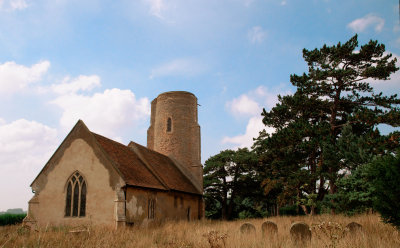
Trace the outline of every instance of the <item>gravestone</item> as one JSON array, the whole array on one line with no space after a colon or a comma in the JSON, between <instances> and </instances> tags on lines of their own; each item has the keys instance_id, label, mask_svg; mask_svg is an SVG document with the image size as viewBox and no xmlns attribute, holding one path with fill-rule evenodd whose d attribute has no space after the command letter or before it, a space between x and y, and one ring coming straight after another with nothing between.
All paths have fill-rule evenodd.
<instances>
[{"instance_id":1,"label":"gravestone","mask_svg":"<svg viewBox=\"0 0 400 248\"><path fill-rule=\"evenodd\" d=\"M362 225L359 224L355 222L352 222L350 223L346 226L349 230L350 233L354 233L362 231Z\"/></svg>"},{"instance_id":2,"label":"gravestone","mask_svg":"<svg viewBox=\"0 0 400 248\"><path fill-rule=\"evenodd\" d=\"M303 244L311 241L311 231L309 227L306 223L302 222L296 222L291 225L290 232L291 238L294 243L298 245L303 243Z\"/></svg>"},{"instance_id":3,"label":"gravestone","mask_svg":"<svg viewBox=\"0 0 400 248\"><path fill-rule=\"evenodd\" d=\"M277 224L271 221L265 221L262 225L261 227L263 236L268 237L272 236L277 235L278 229Z\"/></svg>"},{"instance_id":4,"label":"gravestone","mask_svg":"<svg viewBox=\"0 0 400 248\"><path fill-rule=\"evenodd\" d=\"M253 224L249 223L245 223L241 225L240 230L242 234L255 234L256 230L255 226Z\"/></svg>"}]
</instances>

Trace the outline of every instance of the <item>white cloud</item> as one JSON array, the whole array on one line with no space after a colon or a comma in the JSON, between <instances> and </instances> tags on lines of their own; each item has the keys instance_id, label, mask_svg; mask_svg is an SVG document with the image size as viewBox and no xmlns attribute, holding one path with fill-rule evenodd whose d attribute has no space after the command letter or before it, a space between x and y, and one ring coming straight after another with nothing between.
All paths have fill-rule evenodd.
<instances>
[{"instance_id":1,"label":"white cloud","mask_svg":"<svg viewBox=\"0 0 400 248\"><path fill-rule=\"evenodd\" d=\"M260 131L264 129L269 133L274 132L274 128L267 127L266 128L262 122L262 115L261 117L262 108L268 110L275 106L278 101L277 95L280 94L286 95L292 93L288 90L283 92L282 88L278 88L272 91L263 86L259 86L259 87L228 102L226 105L229 111L236 116L240 116L249 118L246 128L245 134L240 134L236 136L230 137L225 137L221 140L223 144L232 144L236 147L250 147L254 144L253 138L258 137Z\"/></svg>"},{"instance_id":2,"label":"white cloud","mask_svg":"<svg viewBox=\"0 0 400 248\"><path fill-rule=\"evenodd\" d=\"M248 35L247 35L249 40L252 44L261 43L264 41L267 36L267 33L262 27L258 26L254 26L248 31Z\"/></svg>"},{"instance_id":3,"label":"white cloud","mask_svg":"<svg viewBox=\"0 0 400 248\"><path fill-rule=\"evenodd\" d=\"M287 5L287 1L286 0L282 0L281 3L282 6Z\"/></svg>"},{"instance_id":4,"label":"white cloud","mask_svg":"<svg viewBox=\"0 0 400 248\"><path fill-rule=\"evenodd\" d=\"M348 24L347 27L351 29L355 32L362 32L364 31L371 26L373 26L375 31L377 32L381 32L384 26L385 20L377 16L372 14L369 14L361 18L355 20Z\"/></svg>"},{"instance_id":5,"label":"white cloud","mask_svg":"<svg viewBox=\"0 0 400 248\"><path fill-rule=\"evenodd\" d=\"M259 132L263 130L265 128L268 133L272 133L276 130L273 128L267 127L266 128L262 122L262 117L260 116L256 116L258 117L253 117L249 119L249 121L247 125L245 134L241 134L236 136L230 137L224 137L222 141L223 144L232 144L236 146L235 148L241 148L246 147L250 148L253 144L254 143L253 138L257 138L259 136Z\"/></svg>"},{"instance_id":6,"label":"white cloud","mask_svg":"<svg viewBox=\"0 0 400 248\"><path fill-rule=\"evenodd\" d=\"M43 61L33 65L29 67L22 65L17 64L12 61L10 62L5 62L4 64L0 64L0 94L9 93L13 93L20 90L26 88L29 84L37 82L41 80L43 76L47 71L50 66L50 61Z\"/></svg>"},{"instance_id":7,"label":"white cloud","mask_svg":"<svg viewBox=\"0 0 400 248\"><path fill-rule=\"evenodd\" d=\"M157 78L155 77L176 76L194 76L199 74L205 71L206 70L206 66L198 60L186 58L178 58L166 63L159 66L152 70L150 77L150 79Z\"/></svg>"},{"instance_id":8,"label":"white cloud","mask_svg":"<svg viewBox=\"0 0 400 248\"><path fill-rule=\"evenodd\" d=\"M72 79L69 77L65 77L62 82L63 83L57 84L52 84L51 89L56 93L61 94L74 93L80 91L80 90L85 91L89 91L96 87L100 86L101 85L100 81L100 77L96 75L87 76L85 75L81 75L76 78Z\"/></svg>"},{"instance_id":9,"label":"white cloud","mask_svg":"<svg viewBox=\"0 0 400 248\"><path fill-rule=\"evenodd\" d=\"M239 97L232 100L227 103L227 106L232 113L236 115L256 115L260 113L261 113L261 108L258 103L244 94Z\"/></svg>"},{"instance_id":10,"label":"white cloud","mask_svg":"<svg viewBox=\"0 0 400 248\"><path fill-rule=\"evenodd\" d=\"M133 126L139 121L146 119L150 114L150 104L147 98L136 99L134 93L129 90L114 89L106 89L103 93L96 93L90 96L82 95L74 93L59 96L51 102L62 109L62 115L60 120L60 124L65 130L69 130L75 124L78 119L82 119L88 126L90 130L112 138L116 138L116 135L120 133L120 129Z\"/></svg>"},{"instance_id":11,"label":"white cloud","mask_svg":"<svg viewBox=\"0 0 400 248\"><path fill-rule=\"evenodd\" d=\"M150 14L159 18L161 19L165 18L162 15L162 11L163 11L165 7L165 3L164 0L146 0L146 1L149 5L150 8L149 11Z\"/></svg>"},{"instance_id":12,"label":"white cloud","mask_svg":"<svg viewBox=\"0 0 400 248\"><path fill-rule=\"evenodd\" d=\"M8 123L0 118L0 168L2 177L0 183L0 198L8 200L2 202L1 207L5 209L12 208L22 207L27 210L27 202L32 196L29 185L55 150L60 141L57 137L57 130L37 122L21 119Z\"/></svg>"},{"instance_id":13,"label":"white cloud","mask_svg":"<svg viewBox=\"0 0 400 248\"><path fill-rule=\"evenodd\" d=\"M28 5L25 0L11 0L13 1L9 1L11 9L14 10L19 10L24 9L28 7Z\"/></svg>"},{"instance_id":14,"label":"white cloud","mask_svg":"<svg viewBox=\"0 0 400 248\"><path fill-rule=\"evenodd\" d=\"M285 95L293 93L289 90L283 90L283 85L280 86L273 90L269 90L269 89L263 86L258 86L255 90L250 92L249 94L253 94L260 101L261 101L262 106L268 110L275 106L278 101L278 94Z\"/></svg>"},{"instance_id":15,"label":"white cloud","mask_svg":"<svg viewBox=\"0 0 400 248\"><path fill-rule=\"evenodd\" d=\"M373 87L375 92L383 92L383 93L388 95L395 94L399 94L400 82L400 71L397 71L397 72L391 75L389 80L378 80L368 79L367 82ZM400 68L400 56L396 54L392 53L392 59L397 58L396 66ZM389 51L388 51L384 53L384 56L390 53Z\"/></svg>"},{"instance_id":16,"label":"white cloud","mask_svg":"<svg viewBox=\"0 0 400 248\"><path fill-rule=\"evenodd\" d=\"M21 10L27 8L28 6L27 2L24 0L0 0L0 10L10 11Z\"/></svg>"},{"instance_id":17,"label":"white cloud","mask_svg":"<svg viewBox=\"0 0 400 248\"><path fill-rule=\"evenodd\" d=\"M232 100L227 102L226 106L231 113L237 116L247 116L252 115L250 116L260 115L262 111L262 108L270 109L279 101L277 96L279 93L277 89L272 91L263 86L260 86L255 89ZM283 94L290 94L290 91L280 92Z\"/></svg>"}]
</instances>

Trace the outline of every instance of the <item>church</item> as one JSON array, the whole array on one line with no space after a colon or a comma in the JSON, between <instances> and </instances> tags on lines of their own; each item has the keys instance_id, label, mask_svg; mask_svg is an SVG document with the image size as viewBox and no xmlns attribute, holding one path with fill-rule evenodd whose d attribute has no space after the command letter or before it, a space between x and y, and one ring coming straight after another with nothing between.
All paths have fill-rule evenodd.
<instances>
[{"instance_id":1,"label":"church","mask_svg":"<svg viewBox=\"0 0 400 248\"><path fill-rule=\"evenodd\" d=\"M204 214L203 187L203 169L201 161L200 127L198 123L197 100L194 94L183 91L172 91L161 94L151 102L151 113L150 126L147 132L147 148L132 141L125 145L90 131L83 121L79 120L31 184L34 195L29 202L28 214L23 223L31 226L62 225L72 226L87 225L106 225L118 227L129 226L147 226L169 220L193 220L202 218Z\"/></svg>"}]
</instances>

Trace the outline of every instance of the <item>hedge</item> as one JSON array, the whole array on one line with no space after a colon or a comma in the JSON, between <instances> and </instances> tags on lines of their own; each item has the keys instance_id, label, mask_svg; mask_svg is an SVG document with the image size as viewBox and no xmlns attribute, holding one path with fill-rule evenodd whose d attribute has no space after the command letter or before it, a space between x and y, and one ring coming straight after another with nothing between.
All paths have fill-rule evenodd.
<instances>
[{"instance_id":1,"label":"hedge","mask_svg":"<svg viewBox=\"0 0 400 248\"><path fill-rule=\"evenodd\" d=\"M5 214L1 214L0 217L0 226L10 225L19 224L17 223L22 223L23 220L26 216L26 214L11 214L7 213Z\"/></svg>"}]
</instances>

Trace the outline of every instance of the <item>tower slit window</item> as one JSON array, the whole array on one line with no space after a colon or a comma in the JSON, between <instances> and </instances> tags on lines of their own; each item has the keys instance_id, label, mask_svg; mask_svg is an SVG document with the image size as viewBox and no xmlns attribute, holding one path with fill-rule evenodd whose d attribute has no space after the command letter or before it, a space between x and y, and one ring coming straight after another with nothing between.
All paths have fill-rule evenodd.
<instances>
[{"instance_id":1,"label":"tower slit window","mask_svg":"<svg viewBox=\"0 0 400 248\"><path fill-rule=\"evenodd\" d=\"M84 217L86 210L86 196L87 188L86 183L83 177L78 173L80 172L75 172L69 179L67 183L66 201L65 208L65 217Z\"/></svg>"},{"instance_id":2,"label":"tower slit window","mask_svg":"<svg viewBox=\"0 0 400 248\"><path fill-rule=\"evenodd\" d=\"M171 132L172 126L172 121L170 117L167 119L167 132Z\"/></svg>"}]
</instances>

